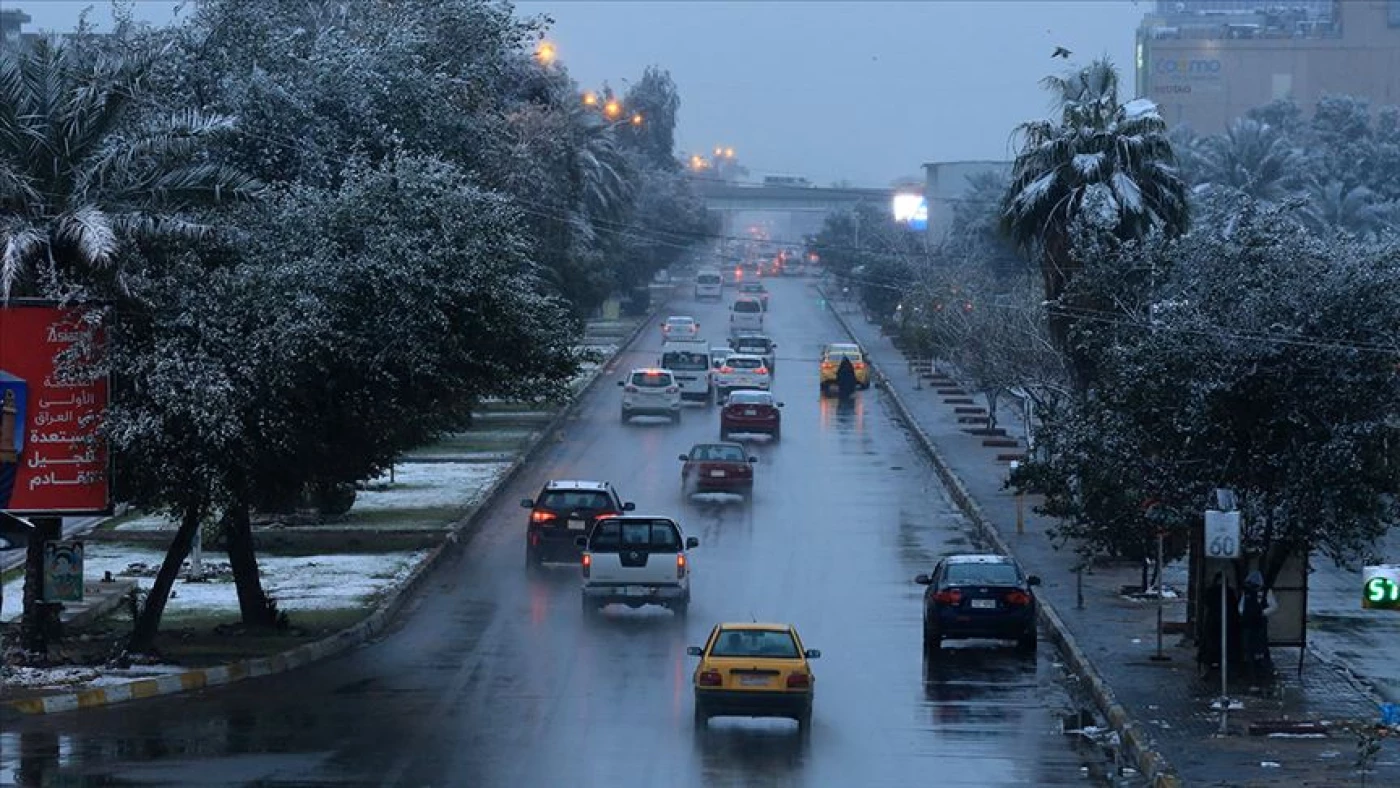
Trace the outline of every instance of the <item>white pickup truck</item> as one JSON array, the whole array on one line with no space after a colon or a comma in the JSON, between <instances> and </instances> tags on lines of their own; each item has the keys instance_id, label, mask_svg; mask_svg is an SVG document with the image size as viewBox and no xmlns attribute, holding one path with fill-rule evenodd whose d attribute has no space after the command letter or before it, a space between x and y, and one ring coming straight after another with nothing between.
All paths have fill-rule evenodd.
<instances>
[{"instance_id":1,"label":"white pickup truck","mask_svg":"<svg viewBox=\"0 0 1400 788\"><path fill-rule=\"evenodd\" d=\"M616 603L636 609L648 604L668 607L678 617L685 617L690 600L690 579L688 550L699 546L698 538L684 536L678 523L668 518L641 516L621 516L597 520L588 535L577 538L577 544L582 550L582 609L586 617L597 616L605 605Z\"/></svg>"}]
</instances>

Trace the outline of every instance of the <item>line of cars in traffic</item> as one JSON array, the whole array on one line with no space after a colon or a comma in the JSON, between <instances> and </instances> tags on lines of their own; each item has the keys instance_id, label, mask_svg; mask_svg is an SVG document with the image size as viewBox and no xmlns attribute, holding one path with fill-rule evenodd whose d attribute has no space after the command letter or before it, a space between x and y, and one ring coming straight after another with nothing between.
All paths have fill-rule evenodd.
<instances>
[{"instance_id":1,"label":"line of cars in traffic","mask_svg":"<svg viewBox=\"0 0 1400 788\"><path fill-rule=\"evenodd\" d=\"M529 511L526 564L533 570L550 561L574 561L581 573L581 605L585 619L597 618L607 605L668 607L679 620L687 616L691 600L690 551L701 544L672 517L642 515L607 481L551 480L535 498L520 501ZM673 316L663 323L664 342L660 367L633 370L623 379L622 421L633 415L656 414L678 421L683 399L722 404L719 417L720 442L697 444L680 456L682 496L702 492L736 492L747 497L752 491L757 457L748 456L743 444L728 442L732 433L764 433L781 438L781 405L771 392L776 346L768 336L748 331L733 331L728 347L711 347L700 335L700 322L689 316ZM695 726L703 731L714 716L791 717L803 733L810 731L816 679L810 663L822 653L806 647L795 627L782 623L734 622L714 624L703 644L686 649L699 661L692 675ZM945 641L964 638L1014 639L1021 650L1034 650L1036 643L1035 587L1040 579L1026 574L1012 559L997 555L946 556L929 574L914 578L923 587L923 643L926 656L935 657ZM823 347L820 380L825 393L842 358L853 359L860 387L869 388L869 371L858 345L836 343ZM663 397L646 399L658 390Z\"/></svg>"}]
</instances>

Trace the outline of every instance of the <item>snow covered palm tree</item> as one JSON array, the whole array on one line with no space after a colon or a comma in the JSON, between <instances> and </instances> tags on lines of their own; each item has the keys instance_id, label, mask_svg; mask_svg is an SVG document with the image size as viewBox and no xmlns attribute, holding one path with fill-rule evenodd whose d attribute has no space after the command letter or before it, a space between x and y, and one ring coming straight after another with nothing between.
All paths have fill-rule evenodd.
<instances>
[{"instance_id":1,"label":"snow covered palm tree","mask_svg":"<svg viewBox=\"0 0 1400 788\"><path fill-rule=\"evenodd\" d=\"M1055 95L1062 114L1058 123L1045 120L1022 123L1017 130L1023 143L1014 163L1011 182L1001 207L1002 226L1019 248L1040 263L1046 299L1053 302L1059 299L1075 273L1071 248L1073 223L1080 218L1121 238L1140 238L1156 227L1177 235L1188 225L1187 187L1178 173L1166 125L1151 100L1137 99L1124 105L1118 99L1118 74L1109 61L1101 60L1063 77L1048 77L1042 84ZM1066 347L1070 323L1062 311L1051 314L1051 332L1062 348Z\"/></svg>"},{"instance_id":2,"label":"snow covered palm tree","mask_svg":"<svg viewBox=\"0 0 1400 788\"><path fill-rule=\"evenodd\" d=\"M134 111L149 62L104 58L84 63L63 43L40 40L29 48L0 50L0 298L41 293L43 283L99 285L104 293L120 291L121 277L112 264L121 241L144 234L199 237L211 229L193 219L186 211L217 200L252 196L258 187L253 180L203 156L209 139L232 128L229 119L185 110L159 118L137 117Z\"/></svg>"},{"instance_id":3,"label":"snow covered palm tree","mask_svg":"<svg viewBox=\"0 0 1400 788\"><path fill-rule=\"evenodd\" d=\"M1232 122L1224 134L1204 140L1201 179L1213 185L1235 189L1257 200L1276 201L1287 195L1304 163L1302 154L1290 145L1286 137L1275 127L1251 118L1239 118Z\"/></svg>"},{"instance_id":4,"label":"snow covered palm tree","mask_svg":"<svg viewBox=\"0 0 1400 788\"><path fill-rule=\"evenodd\" d=\"M1312 184L1309 189L1308 202L1302 207L1301 214L1303 221L1315 232L1326 235L1341 231L1364 235L1380 231L1395 214L1394 205L1383 202L1374 191L1364 186L1348 187L1338 179Z\"/></svg>"}]
</instances>

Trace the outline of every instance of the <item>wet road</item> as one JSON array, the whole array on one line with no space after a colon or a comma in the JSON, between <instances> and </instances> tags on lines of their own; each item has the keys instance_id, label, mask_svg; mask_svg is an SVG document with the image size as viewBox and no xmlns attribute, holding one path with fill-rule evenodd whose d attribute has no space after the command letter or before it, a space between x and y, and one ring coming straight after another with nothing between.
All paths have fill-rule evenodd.
<instances>
[{"instance_id":1,"label":"wet road","mask_svg":"<svg viewBox=\"0 0 1400 788\"><path fill-rule=\"evenodd\" d=\"M673 514L702 543L692 556L693 598L688 623L677 622L666 611L613 609L591 625L581 619L576 569L562 566L532 578L523 567L523 510L509 505L489 518L456 559L429 580L401 627L378 642L306 670L206 692L67 715L11 721L0 735L0 784L495 786L906 786L916 784L1003 786L1086 784L1085 759L1059 731L1059 714L1071 708L1048 644L1033 658L992 643L957 648L932 669L920 658L920 588L910 581L942 552L969 549L961 519L874 389L846 409L816 396L816 356L820 343L843 339L806 280L773 281L769 330L779 344L775 391L786 403L782 444L749 443L759 460L752 503L681 500L677 456L695 442L717 439L716 412L688 408L680 425L617 422L618 391L610 379L597 387L561 440L524 473L504 500L532 497L547 478L609 478L641 513ZM717 719L701 736L692 727L688 645L700 643L714 621L753 618L796 623L809 647L822 649L812 735L803 741L792 722ZM722 344L727 321L724 305L696 305L681 297L670 311L695 314L712 344ZM660 352L655 328L618 363L618 370L653 363Z\"/></svg>"}]
</instances>

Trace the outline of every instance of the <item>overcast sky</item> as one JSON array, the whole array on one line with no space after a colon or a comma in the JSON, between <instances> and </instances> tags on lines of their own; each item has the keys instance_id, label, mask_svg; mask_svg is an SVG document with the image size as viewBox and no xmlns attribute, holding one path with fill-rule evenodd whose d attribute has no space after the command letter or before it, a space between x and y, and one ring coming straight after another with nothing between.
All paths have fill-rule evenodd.
<instances>
[{"instance_id":1,"label":"overcast sky","mask_svg":"<svg viewBox=\"0 0 1400 788\"><path fill-rule=\"evenodd\" d=\"M620 91L649 64L669 69L683 98L677 144L682 153L708 151L719 145L731 146L754 174L802 175L822 183L844 179L860 185L886 185L897 177L919 176L924 162L1010 158L1009 135L1016 122L1045 115L1050 107L1038 79L1064 68L1066 62L1049 58L1056 45L1073 50L1072 64L1105 53L1120 66L1125 94L1131 94L1134 29L1150 3L1133 0L1002 0L903 2L838 2L834 0L788 0L780 2L688 2L665 0L557 0L516 3L521 15L547 14L556 21L552 36L562 61L584 88L607 82ZM95 3L66 0L0 0L0 7L23 9L34 18L33 27L70 29L82 9ZM177 3L166 0L138 2L138 17L167 23ZM107 3L96 3L94 21L110 20Z\"/></svg>"}]
</instances>

